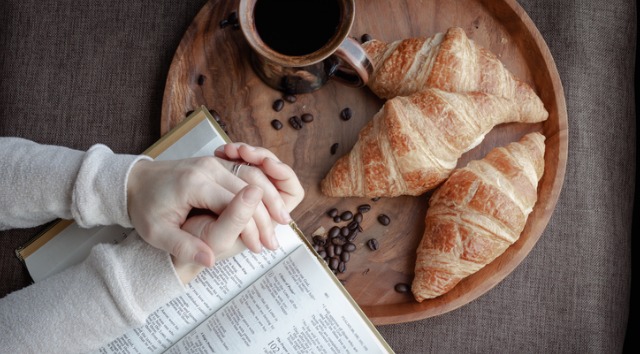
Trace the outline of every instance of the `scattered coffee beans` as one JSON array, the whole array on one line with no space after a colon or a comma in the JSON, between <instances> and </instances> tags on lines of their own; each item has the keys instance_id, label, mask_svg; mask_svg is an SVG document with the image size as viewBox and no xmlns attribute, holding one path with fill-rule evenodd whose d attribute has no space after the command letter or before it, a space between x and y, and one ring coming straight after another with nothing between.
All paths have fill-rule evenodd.
<instances>
[{"instance_id":1,"label":"scattered coffee beans","mask_svg":"<svg viewBox=\"0 0 640 354\"><path fill-rule=\"evenodd\" d=\"M370 250L375 251L379 249L379 242L375 239L371 239L367 241L367 246L368 246Z\"/></svg>"},{"instance_id":2,"label":"scattered coffee beans","mask_svg":"<svg viewBox=\"0 0 640 354\"><path fill-rule=\"evenodd\" d=\"M298 130L302 129L303 125L303 123L299 116L293 116L289 118L289 122L292 127L296 130Z\"/></svg>"},{"instance_id":3,"label":"scattered coffee beans","mask_svg":"<svg viewBox=\"0 0 640 354\"><path fill-rule=\"evenodd\" d=\"M351 119L353 114L352 110L348 107L346 108L345 108L341 111L340 116L342 120L347 121Z\"/></svg>"},{"instance_id":4,"label":"scattered coffee beans","mask_svg":"<svg viewBox=\"0 0 640 354\"><path fill-rule=\"evenodd\" d=\"M215 121L218 123L222 122L222 119L219 113L214 109L208 109L210 112Z\"/></svg>"},{"instance_id":5,"label":"scattered coffee beans","mask_svg":"<svg viewBox=\"0 0 640 354\"><path fill-rule=\"evenodd\" d=\"M394 286L395 291L399 292L400 293L406 293L410 291L411 289L410 285L405 283L399 283Z\"/></svg>"},{"instance_id":6,"label":"scattered coffee beans","mask_svg":"<svg viewBox=\"0 0 640 354\"><path fill-rule=\"evenodd\" d=\"M356 229L362 221L363 219L363 214L361 212L357 212L354 216L354 220L356 223Z\"/></svg>"},{"instance_id":7,"label":"scattered coffee beans","mask_svg":"<svg viewBox=\"0 0 640 354\"><path fill-rule=\"evenodd\" d=\"M371 210L371 205L367 204L363 204L359 206L358 205L357 211L361 213L365 213Z\"/></svg>"},{"instance_id":8,"label":"scattered coffee beans","mask_svg":"<svg viewBox=\"0 0 640 354\"><path fill-rule=\"evenodd\" d=\"M309 123L313 121L314 120L314 116L312 114L308 113L305 113L301 115L301 118L304 123Z\"/></svg>"},{"instance_id":9,"label":"scattered coffee beans","mask_svg":"<svg viewBox=\"0 0 640 354\"><path fill-rule=\"evenodd\" d=\"M335 155L335 153L336 153L339 146L339 143L335 143L333 144L332 144L330 149L331 155Z\"/></svg>"},{"instance_id":10,"label":"scattered coffee beans","mask_svg":"<svg viewBox=\"0 0 640 354\"><path fill-rule=\"evenodd\" d=\"M366 34L366 33L361 36L361 42L364 43L372 40L373 38L370 34Z\"/></svg>"},{"instance_id":11,"label":"scattered coffee beans","mask_svg":"<svg viewBox=\"0 0 640 354\"><path fill-rule=\"evenodd\" d=\"M338 215L338 209L336 208L332 208L327 211L327 215L332 218Z\"/></svg>"},{"instance_id":12,"label":"scattered coffee beans","mask_svg":"<svg viewBox=\"0 0 640 354\"><path fill-rule=\"evenodd\" d=\"M313 239L314 244L321 247L322 246L324 246L326 242L326 238L323 237L319 235L315 235L317 236L313 236L312 241Z\"/></svg>"},{"instance_id":13,"label":"scattered coffee beans","mask_svg":"<svg viewBox=\"0 0 640 354\"><path fill-rule=\"evenodd\" d=\"M283 109L284 105L284 101L281 99L277 99L277 100L273 102L272 107L274 111L279 112Z\"/></svg>"},{"instance_id":14,"label":"scattered coffee beans","mask_svg":"<svg viewBox=\"0 0 640 354\"><path fill-rule=\"evenodd\" d=\"M381 224L385 226L389 225L391 221L389 217L385 214L380 214L377 219L379 222Z\"/></svg>"},{"instance_id":15,"label":"scattered coffee beans","mask_svg":"<svg viewBox=\"0 0 640 354\"><path fill-rule=\"evenodd\" d=\"M279 130L283 128L283 124L277 119L273 119L271 122L272 127L277 130Z\"/></svg>"},{"instance_id":16,"label":"scattered coffee beans","mask_svg":"<svg viewBox=\"0 0 640 354\"><path fill-rule=\"evenodd\" d=\"M343 250L347 252L352 252L356 250L356 245L350 242L346 243L343 246Z\"/></svg>"},{"instance_id":17,"label":"scattered coffee beans","mask_svg":"<svg viewBox=\"0 0 640 354\"><path fill-rule=\"evenodd\" d=\"M220 28L224 28L231 25L234 29L239 29L240 27L238 20L237 12L234 11L229 14L226 19L221 20L219 24Z\"/></svg>"},{"instance_id":18,"label":"scattered coffee beans","mask_svg":"<svg viewBox=\"0 0 640 354\"><path fill-rule=\"evenodd\" d=\"M296 102L297 99L295 95L289 94L285 95L283 97L284 100L290 103L292 103Z\"/></svg>"},{"instance_id":19,"label":"scattered coffee beans","mask_svg":"<svg viewBox=\"0 0 640 354\"><path fill-rule=\"evenodd\" d=\"M340 217L342 221L348 221L352 219L353 217L353 213L350 211L344 211L341 215L340 213Z\"/></svg>"},{"instance_id":20,"label":"scattered coffee beans","mask_svg":"<svg viewBox=\"0 0 640 354\"><path fill-rule=\"evenodd\" d=\"M335 270L337 270L339 265L340 261L337 257L332 257L330 260L329 265L330 269Z\"/></svg>"}]
</instances>

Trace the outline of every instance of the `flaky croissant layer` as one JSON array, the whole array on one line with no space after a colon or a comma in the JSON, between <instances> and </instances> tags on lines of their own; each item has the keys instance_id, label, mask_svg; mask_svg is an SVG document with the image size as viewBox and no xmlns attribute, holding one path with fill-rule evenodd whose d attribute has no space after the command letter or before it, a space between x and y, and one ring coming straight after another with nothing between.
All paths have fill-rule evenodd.
<instances>
[{"instance_id":1,"label":"flaky croissant layer","mask_svg":"<svg viewBox=\"0 0 640 354\"><path fill-rule=\"evenodd\" d=\"M530 86L516 78L491 51L478 45L467 37L465 32L461 28L453 27L444 32L427 38L409 38L387 43L375 39L362 44L374 65L375 70L368 83L369 88L379 97L388 99L398 96L407 96L427 88L437 88L445 91L458 92L478 91L519 101L519 109L524 116L534 114L544 108L543 103Z\"/></svg>"},{"instance_id":2,"label":"flaky croissant layer","mask_svg":"<svg viewBox=\"0 0 640 354\"><path fill-rule=\"evenodd\" d=\"M465 167L454 171L444 184L431 196L425 220L425 230L420 244L417 249L417 256L412 291L416 300L421 301L439 296L449 291L464 278L476 272L500 255L519 238L537 199L537 187L544 170L545 137L539 133L526 134L519 142L493 149L483 160L472 161Z\"/></svg>"},{"instance_id":3,"label":"flaky croissant layer","mask_svg":"<svg viewBox=\"0 0 640 354\"><path fill-rule=\"evenodd\" d=\"M442 183L456 166L461 155L476 146L495 125L508 122L540 122L547 118L546 111L542 110L533 115L522 116L516 101L480 92L455 93L432 89L426 89L407 97L396 97L387 101L382 108L360 132L356 143L350 152L339 159L321 182L321 190L326 196L339 197L355 196L362 197L392 197L402 195L420 195Z\"/></svg>"}]
</instances>

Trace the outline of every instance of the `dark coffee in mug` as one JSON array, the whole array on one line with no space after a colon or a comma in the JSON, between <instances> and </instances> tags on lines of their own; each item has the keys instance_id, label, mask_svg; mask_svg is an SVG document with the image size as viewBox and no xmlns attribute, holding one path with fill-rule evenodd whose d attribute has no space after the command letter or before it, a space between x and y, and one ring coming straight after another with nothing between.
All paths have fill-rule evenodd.
<instances>
[{"instance_id":1,"label":"dark coffee in mug","mask_svg":"<svg viewBox=\"0 0 640 354\"><path fill-rule=\"evenodd\" d=\"M275 51L285 55L300 56L310 54L322 48L336 34L341 20L341 10L337 0L257 0L254 10L254 18L256 31L263 42L269 47Z\"/></svg>"}]
</instances>

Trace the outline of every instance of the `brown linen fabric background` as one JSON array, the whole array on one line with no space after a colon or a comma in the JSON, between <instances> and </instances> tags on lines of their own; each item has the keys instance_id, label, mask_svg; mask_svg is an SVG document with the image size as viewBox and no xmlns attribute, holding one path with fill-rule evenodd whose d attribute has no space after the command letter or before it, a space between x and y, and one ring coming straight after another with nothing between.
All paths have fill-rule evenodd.
<instances>
[{"instance_id":1,"label":"brown linen fabric background","mask_svg":"<svg viewBox=\"0 0 640 354\"><path fill-rule=\"evenodd\" d=\"M521 4L539 28L555 59L565 90L569 116L569 157L564 187L556 210L543 236L523 263L499 285L472 303L442 316L406 324L382 326L378 329L398 353L452 352L622 352L629 311L631 275L631 231L635 180L636 128L633 84L637 33L636 0L583 1L523 0ZM159 119L165 80L174 53L184 32L206 0L59 1L5 0L0 3L0 135L24 137L38 142L84 149L95 143L103 143L121 153L140 153L159 137ZM0 232L0 297L29 284L29 275L13 254L13 250L44 228Z\"/></svg>"}]
</instances>

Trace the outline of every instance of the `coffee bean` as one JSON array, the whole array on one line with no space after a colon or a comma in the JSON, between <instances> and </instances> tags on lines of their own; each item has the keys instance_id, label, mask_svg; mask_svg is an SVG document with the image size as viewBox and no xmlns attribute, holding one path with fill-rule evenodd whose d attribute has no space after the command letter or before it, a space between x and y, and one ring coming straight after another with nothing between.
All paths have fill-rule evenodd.
<instances>
[{"instance_id":1,"label":"coffee bean","mask_svg":"<svg viewBox=\"0 0 640 354\"><path fill-rule=\"evenodd\" d=\"M190 116L193 112L194 114L194 110L189 110L191 111L187 111L185 114L186 117Z\"/></svg>"},{"instance_id":2,"label":"coffee bean","mask_svg":"<svg viewBox=\"0 0 640 354\"><path fill-rule=\"evenodd\" d=\"M347 121L351 119L353 114L352 110L348 107L346 108L345 108L341 111L340 116L342 120Z\"/></svg>"},{"instance_id":3,"label":"coffee bean","mask_svg":"<svg viewBox=\"0 0 640 354\"><path fill-rule=\"evenodd\" d=\"M355 220L358 224L362 222L363 218L363 214L361 212L357 212L354 216L354 222Z\"/></svg>"},{"instance_id":4,"label":"coffee bean","mask_svg":"<svg viewBox=\"0 0 640 354\"><path fill-rule=\"evenodd\" d=\"M303 123L299 117L297 116L293 116L289 118L289 122L292 127L297 130L298 130L302 129L303 125Z\"/></svg>"},{"instance_id":5,"label":"coffee bean","mask_svg":"<svg viewBox=\"0 0 640 354\"><path fill-rule=\"evenodd\" d=\"M345 237L349 235L350 231L348 227L345 226L341 228L341 235Z\"/></svg>"},{"instance_id":6,"label":"coffee bean","mask_svg":"<svg viewBox=\"0 0 640 354\"><path fill-rule=\"evenodd\" d=\"M366 33L361 36L361 42L364 43L365 43L372 40L373 38L370 34L366 34Z\"/></svg>"},{"instance_id":7,"label":"coffee bean","mask_svg":"<svg viewBox=\"0 0 640 354\"><path fill-rule=\"evenodd\" d=\"M410 285L405 283L399 283L394 286L395 291L399 292L400 293L406 293L410 291L411 289Z\"/></svg>"},{"instance_id":8,"label":"coffee bean","mask_svg":"<svg viewBox=\"0 0 640 354\"><path fill-rule=\"evenodd\" d=\"M330 238L334 238L340 235L340 227L336 226L334 226L329 230L329 234L328 234Z\"/></svg>"},{"instance_id":9,"label":"coffee bean","mask_svg":"<svg viewBox=\"0 0 640 354\"><path fill-rule=\"evenodd\" d=\"M331 155L335 155L335 153L336 153L339 146L339 143L335 143L333 144L332 144L330 149Z\"/></svg>"},{"instance_id":10,"label":"coffee bean","mask_svg":"<svg viewBox=\"0 0 640 354\"><path fill-rule=\"evenodd\" d=\"M284 105L284 101L282 99L278 99L274 101L272 105L272 109L277 112L279 112L283 109Z\"/></svg>"},{"instance_id":11,"label":"coffee bean","mask_svg":"<svg viewBox=\"0 0 640 354\"><path fill-rule=\"evenodd\" d=\"M305 113L301 115L301 118L303 122L308 123L312 122L314 120L314 116L312 114L308 113Z\"/></svg>"},{"instance_id":12,"label":"coffee bean","mask_svg":"<svg viewBox=\"0 0 640 354\"><path fill-rule=\"evenodd\" d=\"M342 252L343 252L342 245L340 245L336 244L335 246L334 244L334 252L336 256L341 256Z\"/></svg>"},{"instance_id":13,"label":"coffee bean","mask_svg":"<svg viewBox=\"0 0 640 354\"><path fill-rule=\"evenodd\" d=\"M371 239L367 241L367 246L368 246L370 250L375 251L379 249L379 242L375 239Z\"/></svg>"},{"instance_id":14,"label":"coffee bean","mask_svg":"<svg viewBox=\"0 0 640 354\"><path fill-rule=\"evenodd\" d=\"M349 211L344 211L340 216L341 220L346 221L351 220L353 217L353 213Z\"/></svg>"},{"instance_id":15,"label":"coffee bean","mask_svg":"<svg viewBox=\"0 0 640 354\"><path fill-rule=\"evenodd\" d=\"M356 250L356 245L350 242L343 244L343 250L347 252L352 252Z\"/></svg>"},{"instance_id":16,"label":"coffee bean","mask_svg":"<svg viewBox=\"0 0 640 354\"><path fill-rule=\"evenodd\" d=\"M344 262L348 262L350 259L350 253L346 251L343 251L340 256L341 260Z\"/></svg>"},{"instance_id":17,"label":"coffee bean","mask_svg":"<svg viewBox=\"0 0 640 354\"><path fill-rule=\"evenodd\" d=\"M197 84L200 86L202 86L204 83L206 79L207 78L203 75L199 75L197 80Z\"/></svg>"},{"instance_id":18,"label":"coffee bean","mask_svg":"<svg viewBox=\"0 0 640 354\"><path fill-rule=\"evenodd\" d=\"M330 246L331 247L326 247L327 258L328 257L330 258L335 256L334 250L335 251L334 247Z\"/></svg>"},{"instance_id":19,"label":"coffee bean","mask_svg":"<svg viewBox=\"0 0 640 354\"><path fill-rule=\"evenodd\" d=\"M241 28L239 23L235 23L233 24L232 25L232 29L235 30L239 30Z\"/></svg>"},{"instance_id":20,"label":"coffee bean","mask_svg":"<svg viewBox=\"0 0 640 354\"><path fill-rule=\"evenodd\" d=\"M318 254L321 258L325 258L327 255L326 251L324 250L320 250L319 252L318 250Z\"/></svg>"},{"instance_id":21,"label":"coffee bean","mask_svg":"<svg viewBox=\"0 0 640 354\"><path fill-rule=\"evenodd\" d=\"M361 213L365 213L371 210L371 205L367 204L363 204L359 206L358 205L357 211Z\"/></svg>"},{"instance_id":22,"label":"coffee bean","mask_svg":"<svg viewBox=\"0 0 640 354\"><path fill-rule=\"evenodd\" d=\"M350 231L355 230L357 229L359 225L358 221L354 220L347 225L347 227Z\"/></svg>"},{"instance_id":23,"label":"coffee bean","mask_svg":"<svg viewBox=\"0 0 640 354\"><path fill-rule=\"evenodd\" d=\"M341 216L335 216L333 219L334 222L337 223L341 222L343 220L339 217Z\"/></svg>"},{"instance_id":24,"label":"coffee bean","mask_svg":"<svg viewBox=\"0 0 640 354\"><path fill-rule=\"evenodd\" d=\"M347 241L345 236L339 235L341 236L336 237L330 240L333 245L337 245L341 246L344 245Z\"/></svg>"},{"instance_id":25,"label":"coffee bean","mask_svg":"<svg viewBox=\"0 0 640 354\"><path fill-rule=\"evenodd\" d=\"M219 27L222 29L230 25L231 25L231 24L228 19L224 19L219 22Z\"/></svg>"},{"instance_id":26,"label":"coffee bean","mask_svg":"<svg viewBox=\"0 0 640 354\"><path fill-rule=\"evenodd\" d=\"M376 202L382 198L380 197L375 197L371 199L372 201Z\"/></svg>"},{"instance_id":27,"label":"coffee bean","mask_svg":"<svg viewBox=\"0 0 640 354\"><path fill-rule=\"evenodd\" d=\"M346 263L344 261L340 261L342 262L339 262L338 267L337 269L339 273L344 273L346 270Z\"/></svg>"},{"instance_id":28,"label":"coffee bean","mask_svg":"<svg viewBox=\"0 0 640 354\"><path fill-rule=\"evenodd\" d=\"M209 110L212 116L217 123L224 125L224 123L222 123L222 119L219 113L214 109L209 108L208 110Z\"/></svg>"},{"instance_id":29,"label":"coffee bean","mask_svg":"<svg viewBox=\"0 0 640 354\"><path fill-rule=\"evenodd\" d=\"M329 263L329 265L330 269L335 270L337 270L339 265L340 261L338 258L334 258L332 257Z\"/></svg>"},{"instance_id":30,"label":"coffee bean","mask_svg":"<svg viewBox=\"0 0 640 354\"><path fill-rule=\"evenodd\" d=\"M326 238L322 237L323 236L316 235L315 237L314 235L312 239L314 244L320 246L324 246L326 242Z\"/></svg>"},{"instance_id":31,"label":"coffee bean","mask_svg":"<svg viewBox=\"0 0 640 354\"><path fill-rule=\"evenodd\" d=\"M347 236L347 240L350 242L354 241L358 234L358 230L356 229L357 230L352 230L350 234Z\"/></svg>"},{"instance_id":32,"label":"coffee bean","mask_svg":"<svg viewBox=\"0 0 640 354\"><path fill-rule=\"evenodd\" d=\"M238 16L236 11L232 11L228 16L227 19L231 24L239 22L238 21Z\"/></svg>"},{"instance_id":33,"label":"coffee bean","mask_svg":"<svg viewBox=\"0 0 640 354\"><path fill-rule=\"evenodd\" d=\"M379 222L381 224L385 226L389 225L391 221L391 219L385 214L380 214L377 219Z\"/></svg>"},{"instance_id":34,"label":"coffee bean","mask_svg":"<svg viewBox=\"0 0 640 354\"><path fill-rule=\"evenodd\" d=\"M271 125L274 129L279 130L283 128L283 124L277 119L273 119L271 122Z\"/></svg>"},{"instance_id":35,"label":"coffee bean","mask_svg":"<svg viewBox=\"0 0 640 354\"><path fill-rule=\"evenodd\" d=\"M283 98L284 100L290 103L292 103L296 102L297 99L295 95L287 94L288 95L284 95Z\"/></svg>"},{"instance_id":36,"label":"coffee bean","mask_svg":"<svg viewBox=\"0 0 640 354\"><path fill-rule=\"evenodd\" d=\"M327 215L332 218L338 215L338 209L336 208L332 208L327 211Z\"/></svg>"}]
</instances>

